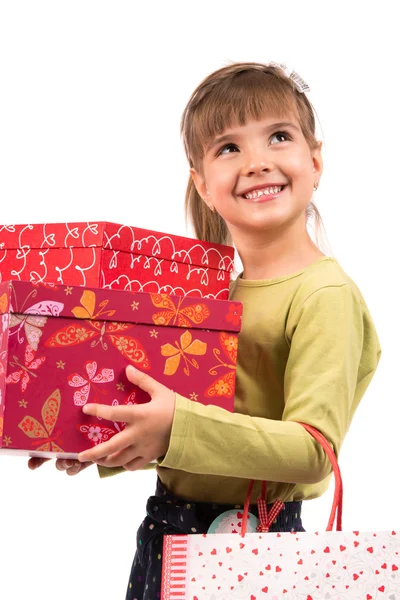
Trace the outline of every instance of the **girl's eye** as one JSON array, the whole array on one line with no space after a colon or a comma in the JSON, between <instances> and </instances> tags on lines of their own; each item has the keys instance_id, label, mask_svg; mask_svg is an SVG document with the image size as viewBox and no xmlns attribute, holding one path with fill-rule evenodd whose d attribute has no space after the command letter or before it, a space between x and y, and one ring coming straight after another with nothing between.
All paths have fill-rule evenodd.
<instances>
[{"instance_id":1,"label":"girl's eye","mask_svg":"<svg viewBox=\"0 0 400 600\"><path fill-rule=\"evenodd\" d=\"M218 151L217 156L225 154L231 153L231 150L236 151L234 152L239 151L238 146L232 143L229 143L225 145ZM278 131L271 136L271 139L275 137L278 138L285 138L280 140L280 142L283 141L288 141L292 139L290 135L287 132L283 131Z\"/></svg>"},{"instance_id":2,"label":"girl's eye","mask_svg":"<svg viewBox=\"0 0 400 600\"><path fill-rule=\"evenodd\" d=\"M281 141L286 141L291 139L290 135L287 133L283 131L279 132L277 132L272 135L271 138L271 139L275 137L282 137L287 138Z\"/></svg>"},{"instance_id":3,"label":"girl's eye","mask_svg":"<svg viewBox=\"0 0 400 600\"><path fill-rule=\"evenodd\" d=\"M218 155L230 153L231 152L225 152L225 150L232 149L238 150L238 148L235 144L229 143L222 147L221 149L218 153Z\"/></svg>"}]
</instances>

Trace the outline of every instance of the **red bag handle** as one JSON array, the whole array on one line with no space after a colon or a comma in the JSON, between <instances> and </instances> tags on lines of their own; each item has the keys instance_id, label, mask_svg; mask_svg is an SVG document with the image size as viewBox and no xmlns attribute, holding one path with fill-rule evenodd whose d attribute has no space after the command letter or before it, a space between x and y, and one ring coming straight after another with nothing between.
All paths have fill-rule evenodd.
<instances>
[{"instance_id":1,"label":"red bag handle","mask_svg":"<svg viewBox=\"0 0 400 600\"><path fill-rule=\"evenodd\" d=\"M307 424L299 423L322 447L325 451L332 465L335 481L335 488L333 502L328 525L326 531L332 531L336 519L336 531L342 531L343 486L341 474L336 456L332 448L324 436L315 428ZM268 531L269 527L283 506L283 502L277 501L275 502L268 517L266 506L266 481L262 482L262 489L261 496L258 500L259 510L263 513L260 517L263 523L259 531ZM244 506L241 533L244 537L247 527L247 520L249 509L251 495L255 481L253 479L249 485L246 501Z\"/></svg>"}]
</instances>

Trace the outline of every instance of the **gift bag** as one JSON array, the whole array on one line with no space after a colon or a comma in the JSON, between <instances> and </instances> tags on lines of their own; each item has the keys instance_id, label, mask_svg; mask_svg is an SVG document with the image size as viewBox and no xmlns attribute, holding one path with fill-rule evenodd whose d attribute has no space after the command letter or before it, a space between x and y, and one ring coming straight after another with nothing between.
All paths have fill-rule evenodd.
<instances>
[{"instance_id":1,"label":"gift bag","mask_svg":"<svg viewBox=\"0 0 400 600\"><path fill-rule=\"evenodd\" d=\"M258 500L260 523L255 532L250 533L246 531L252 481L243 513L241 534L225 533L194 535L173 535L164 537L164 549L161 600L361 600L400 600L400 544L399 535L396 531L378 532L342 532L342 504L343 492L340 470L333 450L323 436L311 426L301 424L324 448L332 464L335 478L335 492L330 518L326 532L308 533L268 533L268 529L283 505L277 501L268 515L264 498ZM332 530L336 520L336 531Z\"/></svg>"}]
</instances>

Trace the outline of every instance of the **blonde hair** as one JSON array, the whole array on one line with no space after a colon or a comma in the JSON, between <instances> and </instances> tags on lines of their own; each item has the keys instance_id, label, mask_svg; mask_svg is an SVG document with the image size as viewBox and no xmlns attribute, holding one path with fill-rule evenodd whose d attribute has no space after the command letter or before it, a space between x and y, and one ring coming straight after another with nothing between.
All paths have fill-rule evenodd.
<instances>
[{"instance_id":1,"label":"blonde hair","mask_svg":"<svg viewBox=\"0 0 400 600\"><path fill-rule=\"evenodd\" d=\"M291 112L297 117L304 136L311 150L318 149L318 142L315 136L315 120L313 107L304 93L299 92L292 81L278 67L256 63L236 63L217 70L204 79L194 91L183 113L181 121L181 133L185 150L190 166L201 172L204 150L212 139L234 124L244 125L249 118L259 120L267 114L282 118ZM197 238L208 242L232 245L232 240L226 223L217 212L211 212L196 190L192 177L189 177L185 200L186 219L191 221ZM310 201L306 213L307 224L314 217L317 243L319 244L320 231L324 229L321 216L314 202Z\"/></svg>"}]
</instances>

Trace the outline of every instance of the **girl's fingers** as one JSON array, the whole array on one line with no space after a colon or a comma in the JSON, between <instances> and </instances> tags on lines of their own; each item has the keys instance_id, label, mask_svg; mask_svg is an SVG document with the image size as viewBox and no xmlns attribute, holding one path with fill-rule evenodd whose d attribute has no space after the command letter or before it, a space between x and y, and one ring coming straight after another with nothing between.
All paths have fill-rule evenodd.
<instances>
[{"instance_id":1,"label":"girl's fingers","mask_svg":"<svg viewBox=\"0 0 400 600\"><path fill-rule=\"evenodd\" d=\"M115 422L127 422L132 420L132 416L134 411L134 406L131 405L127 406L112 406L100 404L88 404L83 407L83 412L86 414L104 419Z\"/></svg>"},{"instance_id":2,"label":"girl's fingers","mask_svg":"<svg viewBox=\"0 0 400 600\"><path fill-rule=\"evenodd\" d=\"M56 462L55 467L56 465L57 470L63 471L67 470L72 467L75 461L71 459L57 459Z\"/></svg>"},{"instance_id":3,"label":"girl's fingers","mask_svg":"<svg viewBox=\"0 0 400 600\"><path fill-rule=\"evenodd\" d=\"M135 458L129 462L123 465L124 470L133 471L138 470L145 466L149 461L145 459L142 457L137 457Z\"/></svg>"},{"instance_id":4,"label":"girl's fingers","mask_svg":"<svg viewBox=\"0 0 400 600\"><path fill-rule=\"evenodd\" d=\"M71 476L75 475L79 473L92 464L94 464L91 462L81 463L78 461L74 461L74 463L71 467L67 469L67 475Z\"/></svg>"},{"instance_id":5,"label":"girl's fingers","mask_svg":"<svg viewBox=\"0 0 400 600\"><path fill-rule=\"evenodd\" d=\"M32 470L34 470L39 467L46 462L50 460L51 459L46 458L34 457L32 458L30 458L28 462L28 468Z\"/></svg>"},{"instance_id":6,"label":"girl's fingers","mask_svg":"<svg viewBox=\"0 0 400 600\"><path fill-rule=\"evenodd\" d=\"M101 443L89 450L84 451L78 455L78 460L81 462L86 462L91 461L96 462L100 459L103 459L132 445L132 441L130 439L130 433L125 428L123 431L115 435L109 441Z\"/></svg>"},{"instance_id":7,"label":"girl's fingers","mask_svg":"<svg viewBox=\"0 0 400 600\"><path fill-rule=\"evenodd\" d=\"M109 467L113 467L122 466L126 470L132 471L140 469L146 465L149 464L149 460L141 456L132 457L133 452L132 449L128 449L125 451L119 452L97 462L100 466Z\"/></svg>"},{"instance_id":8,"label":"girl's fingers","mask_svg":"<svg viewBox=\"0 0 400 600\"><path fill-rule=\"evenodd\" d=\"M56 462L56 468L61 471L66 471L68 475L74 475L85 469L88 465L93 464L92 462L82 463L76 460L66 459L58 459Z\"/></svg>"},{"instance_id":9,"label":"girl's fingers","mask_svg":"<svg viewBox=\"0 0 400 600\"><path fill-rule=\"evenodd\" d=\"M94 463L90 461L83 463L77 460L67 459L57 459L55 464L56 468L60 471L67 471L67 475L75 475L89 466ZM34 470L39 467L43 464L52 459L46 458L34 457L29 459L28 464L29 469Z\"/></svg>"},{"instance_id":10,"label":"girl's fingers","mask_svg":"<svg viewBox=\"0 0 400 600\"><path fill-rule=\"evenodd\" d=\"M126 375L129 381L139 387L146 392L152 397L155 392L162 387L164 388L165 386L154 379L150 376L143 372L136 369L131 365L126 367Z\"/></svg>"},{"instance_id":11,"label":"girl's fingers","mask_svg":"<svg viewBox=\"0 0 400 600\"><path fill-rule=\"evenodd\" d=\"M135 448L131 446L109 455L97 461L100 466L109 467L114 467L123 466L127 463L133 460L133 458L135 455Z\"/></svg>"}]
</instances>

